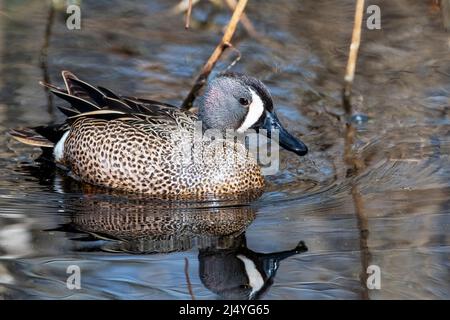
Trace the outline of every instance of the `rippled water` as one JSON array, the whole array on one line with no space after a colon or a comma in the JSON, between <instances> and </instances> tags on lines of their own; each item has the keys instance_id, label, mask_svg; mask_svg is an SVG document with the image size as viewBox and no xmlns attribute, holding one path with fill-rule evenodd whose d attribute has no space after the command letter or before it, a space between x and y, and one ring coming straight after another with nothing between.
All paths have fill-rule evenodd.
<instances>
[{"instance_id":1,"label":"rippled water","mask_svg":"<svg viewBox=\"0 0 450 320\"><path fill-rule=\"evenodd\" d=\"M354 89L354 122L357 129L352 158L362 169L353 172L344 161L345 128L340 96L353 16L353 1L261 1L250 1L247 13L259 35L250 35L243 29L239 29L233 42L243 56L234 69L261 78L270 88L280 117L287 127L307 143L311 151L304 159L283 151L280 174L268 177L268 191L259 199L250 203L157 203L131 196L108 194L87 186L82 186L58 171L35 163L39 150L13 142L4 134L9 128L36 125L63 119L54 106L62 101L49 98L37 82L45 77L60 85L60 70L69 69L84 79L119 92L179 104L188 92L194 76L217 43L221 31L229 16L229 10L205 1L194 7L191 31L184 30L183 16L169 13L177 1L140 1L132 5L117 1L82 1L82 30L67 31L63 13L57 11L46 37L50 9L44 1L0 1L0 290L0 298L65 299L94 298L179 299L256 298L279 299L311 299L450 298L450 133L449 109L450 97L450 36L442 26L441 14L432 1L371 1L382 8L382 29L371 31L364 29ZM381 271L381 290L368 290L365 284L366 267L377 264ZM263 285L255 289L248 285L244 263L253 262L263 276ZM75 264L81 268L81 291L66 288L67 267ZM230 53L216 67L222 71L234 57ZM47 38L49 42L46 56L43 49Z\"/></svg>"}]
</instances>

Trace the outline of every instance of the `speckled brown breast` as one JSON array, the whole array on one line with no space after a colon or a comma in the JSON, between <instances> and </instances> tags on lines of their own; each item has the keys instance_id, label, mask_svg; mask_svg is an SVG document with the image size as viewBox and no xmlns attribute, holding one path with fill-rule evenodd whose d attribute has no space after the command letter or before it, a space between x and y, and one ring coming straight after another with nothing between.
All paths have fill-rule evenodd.
<instances>
[{"instance_id":1,"label":"speckled brown breast","mask_svg":"<svg viewBox=\"0 0 450 320\"><path fill-rule=\"evenodd\" d=\"M61 162L69 168L73 174L85 182L124 191L141 193L158 198L180 199L227 198L248 193L261 193L264 187L264 180L261 174L261 170L253 156L249 154L241 143L223 142L218 149L216 144L205 142L193 145L194 119L191 126L160 128L141 128L138 124L121 119L117 120L105 120L86 117L78 119L71 125L70 132L64 145L64 157ZM186 157L186 150L193 151Z\"/></svg>"}]
</instances>

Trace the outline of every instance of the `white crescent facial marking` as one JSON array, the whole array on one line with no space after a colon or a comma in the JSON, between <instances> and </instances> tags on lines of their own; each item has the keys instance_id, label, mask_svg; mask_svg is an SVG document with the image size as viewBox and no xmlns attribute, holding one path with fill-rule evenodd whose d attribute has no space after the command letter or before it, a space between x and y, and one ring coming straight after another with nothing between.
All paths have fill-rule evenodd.
<instances>
[{"instance_id":1,"label":"white crescent facial marking","mask_svg":"<svg viewBox=\"0 0 450 320\"><path fill-rule=\"evenodd\" d=\"M262 100L258 94L253 90L249 89L251 93L252 97L252 102L249 106L249 110L244 121L241 125L237 130L238 133L242 133L249 129L249 128L257 122L263 113L264 111L264 104Z\"/></svg>"},{"instance_id":2,"label":"white crescent facial marking","mask_svg":"<svg viewBox=\"0 0 450 320\"><path fill-rule=\"evenodd\" d=\"M252 289L250 296L251 295L252 296L261 289L264 285L264 280L261 274L257 269L254 262L246 257L242 255L237 255L237 259L238 257L244 264L246 272L247 275L249 280L249 284Z\"/></svg>"},{"instance_id":3,"label":"white crescent facial marking","mask_svg":"<svg viewBox=\"0 0 450 320\"><path fill-rule=\"evenodd\" d=\"M67 138L70 131L66 131L63 135L61 139L59 140L55 146L53 152L56 163L62 160L64 156L64 144Z\"/></svg>"}]
</instances>

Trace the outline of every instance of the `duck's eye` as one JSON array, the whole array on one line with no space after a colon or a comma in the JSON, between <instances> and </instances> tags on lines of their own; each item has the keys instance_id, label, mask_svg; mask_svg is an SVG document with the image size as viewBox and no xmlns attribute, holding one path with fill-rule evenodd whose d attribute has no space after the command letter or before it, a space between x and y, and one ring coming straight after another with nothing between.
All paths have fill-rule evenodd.
<instances>
[{"instance_id":1,"label":"duck's eye","mask_svg":"<svg viewBox=\"0 0 450 320\"><path fill-rule=\"evenodd\" d=\"M239 101L240 104L244 106L248 106L249 104L249 103L248 99L244 98L240 98Z\"/></svg>"}]
</instances>

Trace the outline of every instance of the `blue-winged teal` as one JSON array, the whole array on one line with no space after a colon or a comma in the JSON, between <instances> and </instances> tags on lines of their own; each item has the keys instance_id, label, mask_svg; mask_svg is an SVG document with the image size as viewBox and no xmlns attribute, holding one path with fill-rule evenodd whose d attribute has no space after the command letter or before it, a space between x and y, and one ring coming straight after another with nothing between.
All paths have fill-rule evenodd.
<instances>
[{"instance_id":1,"label":"blue-winged teal","mask_svg":"<svg viewBox=\"0 0 450 320\"><path fill-rule=\"evenodd\" d=\"M263 83L252 77L231 73L220 75L208 83L200 100L198 115L167 104L149 100L116 95L111 91L102 87L95 87L80 80L68 71L62 71L66 89L43 83L57 96L69 102L72 107L58 107L67 117L65 123L10 131L11 136L26 144L42 147L45 154L50 154L56 163L69 169L72 176L84 182L124 191L141 193L156 198L223 198L249 193L261 193L264 187L264 180L257 162L242 143L225 141L222 146L225 153L216 153L212 143L201 142L202 161L185 162L180 155L189 150L198 120L203 121L201 130L214 129L221 131L232 129L240 133L250 129L279 129L279 145L302 156L308 152L303 143L288 133L281 125L274 111L271 96Z\"/></svg>"}]
</instances>

